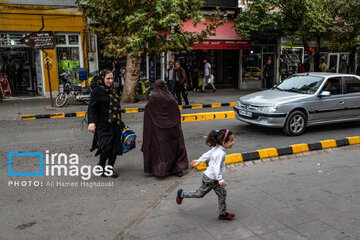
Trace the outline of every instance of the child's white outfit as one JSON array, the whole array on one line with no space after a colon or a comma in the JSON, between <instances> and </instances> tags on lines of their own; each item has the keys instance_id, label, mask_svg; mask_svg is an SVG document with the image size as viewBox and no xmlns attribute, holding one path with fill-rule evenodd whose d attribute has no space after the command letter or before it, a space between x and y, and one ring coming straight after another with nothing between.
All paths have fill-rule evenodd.
<instances>
[{"instance_id":1,"label":"child's white outfit","mask_svg":"<svg viewBox=\"0 0 360 240\"><path fill-rule=\"evenodd\" d=\"M224 181L222 177L223 170L225 166L225 161L226 157L225 148L219 145L217 145L207 152L202 155L198 160L198 164L205 161L208 162L208 166L204 173L202 180L202 183L199 189L195 191L183 191L181 194L181 198L201 198L213 189L218 197L219 211L220 215L226 214L226 191L225 187L219 185Z\"/></svg>"}]
</instances>

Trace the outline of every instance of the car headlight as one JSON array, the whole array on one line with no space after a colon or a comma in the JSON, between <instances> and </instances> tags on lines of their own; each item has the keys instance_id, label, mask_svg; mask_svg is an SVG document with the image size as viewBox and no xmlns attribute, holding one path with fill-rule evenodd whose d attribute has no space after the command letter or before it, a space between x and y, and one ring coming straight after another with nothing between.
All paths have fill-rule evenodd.
<instances>
[{"instance_id":1,"label":"car headlight","mask_svg":"<svg viewBox=\"0 0 360 240\"><path fill-rule=\"evenodd\" d=\"M276 106L262 106L264 107L259 107L259 111L271 113L277 112L278 111L278 107Z\"/></svg>"},{"instance_id":2,"label":"car headlight","mask_svg":"<svg viewBox=\"0 0 360 240\"><path fill-rule=\"evenodd\" d=\"M236 104L237 109L238 108L241 108L242 105L240 101L238 100Z\"/></svg>"}]
</instances>

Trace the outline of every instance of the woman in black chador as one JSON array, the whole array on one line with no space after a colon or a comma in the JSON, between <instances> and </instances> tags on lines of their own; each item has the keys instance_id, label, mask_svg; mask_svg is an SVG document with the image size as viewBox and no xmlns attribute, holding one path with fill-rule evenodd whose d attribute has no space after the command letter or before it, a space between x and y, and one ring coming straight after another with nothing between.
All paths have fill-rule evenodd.
<instances>
[{"instance_id":1,"label":"woman in black chador","mask_svg":"<svg viewBox=\"0 0 360 240\"><path fill-rule=\"evenodd\" d=\"M180 177L184 176L182 172L188 168L188 160L181 124L181 118L179 109L176 101L174 97L167 89L163 80L157 80L154 85L154 91L145 107L144 116L143 141L142 150L144 158L144 172L153 174L160 177L172 174L176 174Z\"/></svg>"},{"instance_id":2,"label":"woman in black chador","mask_svg":"<svg viewBox=\"0 0 360 240\"><path fill-rule=\"evenodd\" d=\"M108 171L105 171L106 160L108 160L108 165L112 166L113 173L111 177L118 178L118 174L114 171L114 166L117 155L122 155L121 138L121 132L123 125L121 118L121 108L119 95L116 94L113 84L114 77L111 70L103 70L92 81L97 81L96 85L91 94L90 102L88 108L88 130L94 134L94 136L91 151L98 149L95 155L96 156L100 155L99 165L103 167L104 171L102 176L107 176Z\"/></svg>"}]
</instances>

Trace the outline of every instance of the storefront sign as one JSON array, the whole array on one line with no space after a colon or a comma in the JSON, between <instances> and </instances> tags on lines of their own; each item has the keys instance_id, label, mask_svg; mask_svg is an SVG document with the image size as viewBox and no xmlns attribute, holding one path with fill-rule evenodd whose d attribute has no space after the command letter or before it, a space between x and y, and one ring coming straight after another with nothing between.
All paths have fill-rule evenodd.
<instances>
[{"instance_id":1,"label":"storefront sign","mask_svg":"<svg viewBox=\"0 0 360 240\"><path fill-rule=\"evenodd\" d=\"M34 49L40 50L49 49L54 49L56 44L54 33L50 31L46 31L42 32L34 32L27 36L22 39L21 38L21 42L30 47Z\"/></svg>"},{"instance_id":2,"label":"storefront sign","mask_svg":"<svg viewBox=\"0 0 360 240\"><path fill-rule=\"evenodd\" d=\"M199 49L208 49L227 50L248 49L252 48L251 47L251 45L250 41L235 41L217 40L206 40L201 42L197 42L191 47L196 50Z\"/></svg>"}]
</instances>

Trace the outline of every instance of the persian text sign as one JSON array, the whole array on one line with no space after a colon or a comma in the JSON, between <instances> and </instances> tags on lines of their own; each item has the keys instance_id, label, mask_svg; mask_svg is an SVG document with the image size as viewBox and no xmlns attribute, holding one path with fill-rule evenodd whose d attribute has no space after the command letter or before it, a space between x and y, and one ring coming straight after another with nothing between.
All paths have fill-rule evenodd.
<instances>
[{"instance_id":1,"label":"persian text sign","mask_svg":"<svg viewBox=\"0 0 360 240\"><path fill-rule=\"evenodd\" d=\"M34 32L27 36L22 39L21 42L30 47L36 49L40 50L47 49L54 49L56 44L55 39L54 33L50 31L46 31L42 32Z\"/></svg>"},{"instance_id":2,"label":"persian text sign","mask_svg":"<svg viewBox=\"0 0 360 240\"><path fill-rule=\"evenodd\" d=\"M216 49L220 50L237 49L250 49L251 45L252 44L248 41L241 41L221 40L204 40L206 41L199 42L193 43L195 44L191 47L194 49Z\"/></svg>"}]
</instances>

